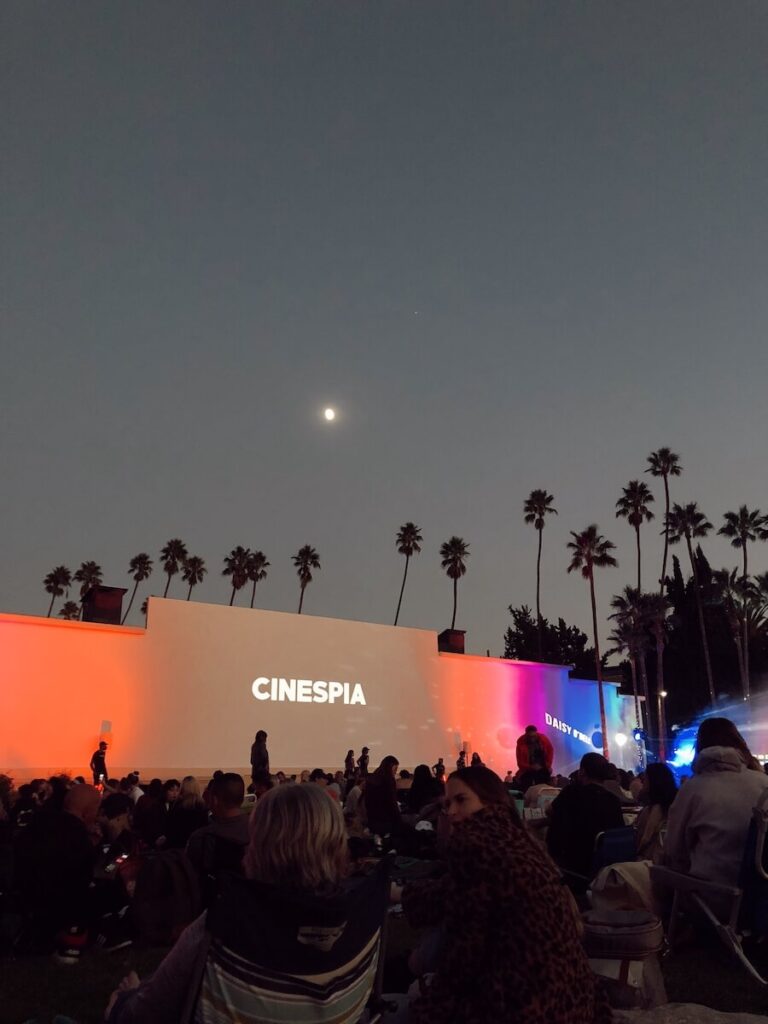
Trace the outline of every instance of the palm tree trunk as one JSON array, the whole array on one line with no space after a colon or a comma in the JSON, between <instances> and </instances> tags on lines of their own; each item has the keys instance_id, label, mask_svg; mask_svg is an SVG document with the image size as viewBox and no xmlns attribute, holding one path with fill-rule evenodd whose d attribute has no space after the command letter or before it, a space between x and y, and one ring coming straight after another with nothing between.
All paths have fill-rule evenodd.
<instances>
[{"instance_id":1,"label":"palm tree trunk","mask_svg":"<svg viewBox=\"0 0 768 1024\"><path fill-rule=\"evenodd\" d=\"M668 480L666 473L663 477L665 492L665 515L664 538L664 547L662 573L660 583L660 594L663 595L666 575L666 570L669 544L668 539L669 531L668 524L670 504L670 500Z\"/></svg>"},{"instance_id":2,"label":"palm tree trunk","mask_svg":"<svg viewBox=\"0 0 768 1024\"><path fill-rule=\"evenodd\" d=\"M405 568L400 593L394 623L397 627L401 606L407 575L410 556L406 554Z\"/></svg>"},{"instance_id":3,"label":"palm tree trunk","mask_svg":"<svg viewBox=\"0 0 768 1024\"><path fill-rule=\"evenodd\" d=\"M663 693L664 689L664 670L663 665L664 641L662 635L655 635L656 653L656 676L657 702L657 711L659 726L659 760L662 764L666 762L666 717Z\"/></svg>"},{"instance_id":4,"label":"palm tree trunk","mask_svg":"<svg viewBox=\"0 0 768 1024\"><path fill-rule=\"evenodd\" d=\"M53 607L55 600L56 595L54 593L51 598L47 614L47 617L50 617L52 612Z\"/></svg>"},{"instance_id":5,"label":"palm tree trunk","mask_svg":"<svg viewBox=\"0 0 768 1024\"><path fill-rule=\"evenodd\" d=\"M637 588L639 592L642 592L641 581L641 556L640 533L639 525L635 526L636 534L637 565Z\"/></svg>"},{"instance_id":6,"label":"palm tree trunk","mask_svg":"<svg viewBox=\"0 0 768 1024\"><path fill-rule=\"evenodd\" d=\"M250 608L253 609L255 600L256 586L256 580L254 580L253 583L251 599L250 604Z\"/></svg>"},{"instance_id":7,"label":"palm tree trunk","mask_svg":"<svg viewBox=\"0 0 768 1024\"><path fill-rule=\"evenodd\" d=\"M163 595L164 599L167 595L169 588L171 580L171 575L169 572L167 575L167 580Z\"/></svg>"},{"instance_id":8,"label":"palm tree trunk","mask_svg":"<svg viewBox=\"0 0 768 1024\"><path fill-rule=\"evenodd\" d=\"M629 660L631 673L635 712L636 722L636 728L643 729L643 720L641 716L637 679L637 670L636 657L630 649L629 656ZM643 754L642 742L637 740L638 752L638 758L641 764L643 764Z\"/></svg>"},{"instance_id":9,"label":"palm tree trunk","mask_svg":"<svg viewBox=\"0 0 768 1024\"><path fill-rule=\"evenodd\" d=\"M537 625L538 654L540 662L543 660L542 621L540 606L540 568L542 548L543 527L538 530L539 536L538 543L537 566L536 597Z\"/></svg>"},{"instance_id":10,"label":"palm tree trunk","mask_svg":"<svg viewBox=\"0 0 768 1024\"><path fill-rule=\"evenodd\" d=\"M457 577L454 577L453 582L453 614L451 626L452 631L455 627L455 623L457 611Z\"/></svg>"},{"instance_id":11,"label":"palm tree trunk","mask_svg":"<svg viewBox=\"0 0 768 1024\"><path fill-rule=\"evenodd\" d=\"M125 624L133 604L139 582L140 581L136 580L134 586L128 606L125 612L121 621L121 624Z\"/></svg>"},{"instance_id":12,"label":"palm tree trunk","mask_svg":"<svg viewBox=\"0 0 768 1024\"><path fill-rule=\"evenodd\" d=\"M745 699L749 700L750 694L749 646L748 627L748 617L747 612L748 608L747 589L748 572L747 557L747 542L744 538L743 551L743 606L742 610L743 618L743 654L744 676L744 683L743 687Z\"/></svg>"},{"instance_id":13,"label":"palm tree trunk","mask_svg":"<svg viewBox=\"0 0 768 1024\"><path fill-rule=\"evenodd\" d=\"M233 606L236 590L235 586L233 585L232 591L229 604L230 607Z\"/></svg>"},{"instance_id":14,"label":"palm tree trunk","mask_svg":"<svg viewBox=\"0 0 768 1024\"><path fill-rule=\"evenodd\" d=\"M589 577L592 614L596 669L597 675L601 731L603 740L603 753L606 759L610 758L609 750L602 677L602 668L599 647L596 604L593 573L591 570Z\"/></svg>"},{"instance_id":15,"label":"palm tree trunk","mask_svg":"<svg viewBox=\"0 0 768 1024\"><path fill-rule=\"evenodd\" d=\"M686 537L694 584L697 611L704 656L706 673L711 703L714 706L716 700L710 659L709 650L698 578L698 574L690 538Z\"/></svg>"},{"instance_id":16,"label":"palm tree trunk","mask_svg":"<svg viewBox=\"0 0 768 1024\"><path fill-rule=\"evenodd\" d=\"M305 588L305 584L302 584L300 590L300 599L298 609L298 614L302 613L303 600Z\"/></svg>"},{"instance_id":17,"label":"palm tree trunk","mask_svg":"<svg viewBox=\"0 0 768 1024\"><path fill-rule=\"evenodd\" d=\"M192 589L194 585L195 584L191 583L189 585L188 592L186 600L189 601L191 597Z\"/></svg>"},{"instance_id":18,"label":"palm tree trunk","mask_svg":"<svg viewBox=\"0 0 768 1024\"><path fill-rule=\"evenodd\" d=\"M639 672L646 708L647 731L652 731L653 727L647 670L644 650L638 651Z\"/></svg>"}]
</instances>

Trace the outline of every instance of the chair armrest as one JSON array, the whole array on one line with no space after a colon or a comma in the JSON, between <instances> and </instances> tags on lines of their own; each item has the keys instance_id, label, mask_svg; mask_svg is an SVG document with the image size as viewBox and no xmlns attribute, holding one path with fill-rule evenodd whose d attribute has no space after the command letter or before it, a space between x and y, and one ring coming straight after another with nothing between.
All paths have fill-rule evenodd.
<instances>
[{"instance_id":1,"label":"chair armrest","mask_svg":"<svg viewBox=\"0 0 768 1024\"><path fill-rule=\"evenodd\" d=\"M653 881L665 886L687 892L703 892L733 897L741 895L741 889L701 879L661 866L653 865L650 869L650 874Z\"/></svg>"}]
</instances>

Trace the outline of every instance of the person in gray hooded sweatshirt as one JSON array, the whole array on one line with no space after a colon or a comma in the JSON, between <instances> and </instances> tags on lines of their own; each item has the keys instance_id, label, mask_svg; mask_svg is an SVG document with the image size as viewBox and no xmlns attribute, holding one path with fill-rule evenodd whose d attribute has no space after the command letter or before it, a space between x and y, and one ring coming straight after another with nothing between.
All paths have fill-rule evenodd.
<instances>
[{"instance_id":1,"label":"person in gray hooded sweatshirt","mask_svg":"<svg viewBox=\"0 0 768 1024\"><path fill-rule=\"evenodd\" d=\"M696 877L726 885L737 885L752 811L762 793L768 788L768 779L733 723L726 718L708 718L701 723L697 736L693 775L680 789L669 810L662 862L669 867Z\"/></svg>"}]
</instances>

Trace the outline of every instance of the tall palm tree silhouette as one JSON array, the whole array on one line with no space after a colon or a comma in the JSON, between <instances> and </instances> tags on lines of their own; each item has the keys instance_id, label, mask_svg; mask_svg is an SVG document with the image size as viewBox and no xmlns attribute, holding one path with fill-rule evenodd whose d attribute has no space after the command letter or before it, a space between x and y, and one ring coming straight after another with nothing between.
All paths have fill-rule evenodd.
<instances>
[{"instance_id":1,"label":"tall palm tree silhouette","mask_svg":"<svg viewBox=\"0 0 768 1024\"><path fill-rule=\"evenodd\" d=\"M649 506L654 500L653 494L645 483L639 480L630 480L628 485L622 488L623 493L616 503L616 518L626 518L631 526L635 529L636 539L637 569L637 590L641 592L641 560L640 527L644 521L648 522L655 518Z\"/></svg>"},{"instance_id":2,"label":"tall palm tree silhouette","mask_svg":"<svg viewBox=\"0 0 768 1024\"><path fill-rule=\"evenodd\" d=\"M129 566L129 573L132 577L134 581L134 585L128 606L122 620L121 625L125 623L132 607L139 583L143 582L151 575L153 567L153 561L147 553L140 553L130 559Z\"/></svg>"},{"instance_id":3,"label":"tall palm tree silhouette","mask_svg":"<svg viewBox=\"0 0 768 1024\"><path fill-rule=\"evenodd\" d=\"M222 575L230 577L232 582L232 590L229 605L233 605L236 593L248 582L248 561L251 553L249 549L242 546L236 546L224 560L225 567L222 571Z\"/></svg>"},{"instance_id":4,"label":"tall palm tree silhouette","mask_svg":"<svg viewBox=\"0 0 768 1024\"><path fill-rule=\"evenodd\" d=\"M698 507L697 503L693 502L685 505L674 503L671 510L666 518L665 527L670 545L676 544L684 539L686 543L693 576L695 597L708 686L711 703L715 704L715 691L706 628L705 624L697 562L694 556L692 539L706 537L713 527Z\"/></svg>"},{"instance_id":5,"label":"tall palm tree silhouette","mask_svg":"<svg viewBox=\"0 0 768 1024\"><path fill-rule=\"evenodd\" d=\"M265 555L262 551L257 550L250 553L247 563L247 578L252 584L250 607L254 607L256 588L257 584L268 576L267 570L270 564Z\"/></svg>"},{"instance_id":6,"label":"tall palm tree silhouette","mask_svg":"<svg viewBox=\"0 0 768 1024\"><path fill-rule=\"evenodd\" d=\"M666 595L654 592L641 595L641 609L643 621L653 638L656 655L656 678L657 712L659 724L659 758L662 764L666 758L666 715L665 708L664 655L667 633L670 602Z\"/></svg>"},{"instance_id":7,"label":"tall palm tree silhouette","mask_svg":"<svg viewBox=\"0 0 768 1024\"><path fill-rule=\"evenodd\" d=\"M420 528L409 521L401 526L396 536L396 544L398 552L406 557L405 566L394 622L395 627L398 622L407 575L410 558L421 551L421 543L423 539Z\"/></svg>"},{"instance_id":8,"label":"tall palm tree silhouette","mask_svg":"<svg viewBox=\"0 0 768 1024\"><path fill-rule=\"evenodd\" d=\"M636 634L631 622L618 618L608 638L612 646L606 653L609 656L615 654L627 656L630 666L634 703L636 728L643 728L643 719L640 709L637 675L637 663L638 655ZM642 762L642 744L638 741L638 753ZM614 614L608 618L617 618Z\"/></svg>"},{"instance_id":9,"label":"tall palm tree silhouette","mask_svg":"<svg viewBox=\"0 0 768 1024\"><path fill-rule=\"evenodd\" d=\"M536 605L538 650L539 660L543 659L542 640L542 620L540 604L540 575L543 532L546 516L550 514L558 514L552 503L555 497L543 489L533 489L524 503L524 519L525 523L534 525L538 533L538 542L536 580Z\"/></svg>"},{"instance_id":10,"label":"tall palm tree silhouette","mask_svg":"<svg viewBox=\"0 0 768 1024\"><path fill-rule=\"evenodd\" d=\"M635 588L626 586L621 593L611 599L611 606L614 610L608 618L616 622L615 632L618 638L624 641L629 655L630 667L633 678L633 686L637 686L635 677L639 674L644 696L647 728L651 729L651 710L645 656L647 645L647 636L644 619L641 593ZM642 726L642 717L637 723Z\"/></svg>"},{"instance_id":11,"label":"tall palm tree silhouette","mask_svg":"<svg viewBox=\"0 0 768 1024\"><path fill-rule=\"evenodd\" d=\"M669 476L680 476L683 468L680 462L680 457L668 447L661 447L646 457L650 467L645 471L663 479L665 494L664 538L665 537L662 571L660 579L660 593L663 593L666 574L669 540L667 524L670 510Z\"/></svg>"},{"instance_id":12,"label":"tall palm tree silhouette","mask_svg":"<svg viewBox=\"0 0 768 1024\"><path fill-rule=\"evenodd\" d=\"M600 534L597 525L593 524L580 532L571 531L572 541L567 542L567 547L572 551L568 572L580 570L582 577L589 581L592 615L596 670L598 685L601 730L604 756L610 758L603 687L602 664L600 654L594 579L594 568L615 567L619 564L610 553L616 546Z\"/></svg>"},{"instance_id":13,"label":"tall palm tree silhouette","mask_svg":"<svg viewBox=\"0 0 768 1024\"><path fill-rule=\"evenodd\" d=\"M718 530L718 534L728 537L733 547L742 549L743 558L742 584L743 596L743 634L742 639L743 661L743 682L744 696L749 700L750 694L749 644L748 629L748 557L747 552L748 544L760 540L768 540L768 518L758 510L749 510L746 505L742 505L737 512L725 512L724 517L724 525Z\"/></svg>"},{"instance_id":14,"label":"tall palm tree silhouette","mask_svg":"<svg viewBox=\"0 0 768 1024\"><path fill-rule=\"evenodd\" d=\"M72 584L72 575L70 570L64 566L58 566L45 576L43 583L45 591L52 596L47 613L47 617L51 616L52 611L56 597L59 597L67 593Z\"/></svg>"},{"instance_id":15,"label":"tall palm tree silhouette","mask_svg":"<svg viewBox=\"0 0 768 1024\"><path fill-rule=\"evenodd\" d=\"M311 545L304 545L299 550L296 555L292 556L292 560L297 572L300 583L300 599L298 609L298 614L302 613L304 594L306 587L313 580L312 570L321 570L318 552Z\"/></svg>"},{"instance_id":16,"label":"tall palm tree silhouette","mask_svg":"<svg viewBox=\"0 0 768 1024\"><path fill-rule=\"evenodd\" d=\"M172 576L177 575L181 567L188 556L186 544L181 540L177 538L168 541L161 551L160 561L167 576L167 580L163 595L164 599L167 596Z\"/></svg>"},{"instance_id":17,"label":"tall palm tree silhouette","mask_svg":"<svg viewBox=\"0 0 768 1024\"><path fill-rule=\"evenodd\" d=\"M92 587L101 585L103 578L102 568L94 561L84 561L73 575L73 580L80 583L80 617L82 618L83 603L85 595Z\"/></svg>"},{"instance_id":18,"label":"tall palm tree silhouette","mask_svg":"<svg viewBox=\"0 0 768 1024\"><path fill-rule=\"evenodd\" d=\"M190 600L193 587L201 583L208 571L205 566L204 559L198 556L190 556L183 562L182 578L188 585L188 591L186 601Z\"/></svg>"},{"instance_id":19,"label":"tall palm tree silhouette","mask_svg":"<svg viewBox=\"0 0 768 1024\"><path fill-rule=\"evenodd\" d=\"M457 585L459 578L466 574L466 561L469 556L469 545L460 537L452 536L449 540L443 543L440 548L441 564L447 575L453 582L453 611L451 629L455 628L457 609Z\"/></svg>"},{"instance_id":20,"label":"tall palm tree silhouette","mask_svg":"<svg viewBox=\"0 0 768 1024\"><path fill-rule=\"evenodd\" d=\"M745 594L743 584L737 568L729 569L713 570L712 577L716 598L723 611L736 648L740 678L745 699L747 698L747 686L745 678L743 655L743 632L745 600L749 600L751 595Z\"/></svg>"}]
</instances>

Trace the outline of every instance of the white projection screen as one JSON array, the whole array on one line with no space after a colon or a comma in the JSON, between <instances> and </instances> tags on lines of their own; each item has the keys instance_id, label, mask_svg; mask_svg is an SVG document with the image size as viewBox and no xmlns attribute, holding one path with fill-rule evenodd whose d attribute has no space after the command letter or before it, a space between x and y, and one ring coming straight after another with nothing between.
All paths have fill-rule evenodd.
<instances>
[{"instance_id":1,"label":"white projection screen","mask_svg":"<svg viewBox=\"0 0 768 1024\"><path fill-rule=\"evenodd\" d=\"M266 729L273 771L342 767L346 750L369 746L372 766L385 754L395 754L403 767L434 763L440 755L451 768L462 746L500 773L515 768L515 741L527 724L535 724L554 741L556 772L572 772L582 754L600 748L597 688L595 682L570 679L566 668L480 657L438 654L435 632L324 618L151 598L147 630L0 615L0 641L3 647L2 684L6 708L0 740L0 770L11 771L20 779L61 770L84 772L104 723L111 723L109 765L111 776L138 769L143 777L191 774L205 776L217 768L246 772L255 731ZM637 751L631 741L619 747L615 738L630 736L634 721L632 702L619 696L615 685L605 685L611 758L619 765L634 767ZM255 699L252 683L261 678L258 693L271 695L273 680L305 680L296 686L297 694L322 696L328 691L317 683L358 685L366 702Z\"/></svg>"}]
</instances>

